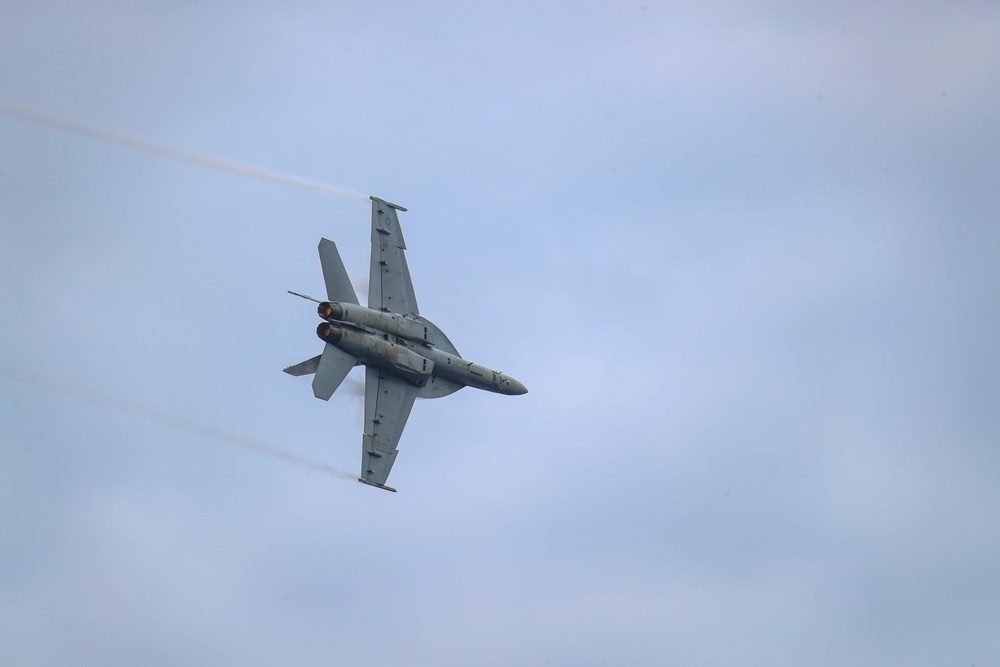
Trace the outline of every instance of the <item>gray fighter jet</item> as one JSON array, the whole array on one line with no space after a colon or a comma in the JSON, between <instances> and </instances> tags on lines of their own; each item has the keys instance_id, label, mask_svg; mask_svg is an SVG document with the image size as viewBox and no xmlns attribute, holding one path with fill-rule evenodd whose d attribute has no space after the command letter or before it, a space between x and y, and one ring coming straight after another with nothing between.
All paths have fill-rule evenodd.
<instances>
[{"instance_id":1,"label":"gray fighter jet","mask_svg":"<svg viewBox=\"0 0 1000 667\"><path fill-rule=\"evenodd\" d=\"M318 245L328 300L323 301L295 292L291 293L318 303L317 313L322 320L316 332L325 345L322 354L283 370L293 376L315 374L312 385L315 397L328 400L354 365L365 364L365 421L360 482L393 492L385 483L398 452L397 445L415 399L444 397L466 386L514 396L528 392L525 386L514 378L462 358L450 340L436 325L420 315L404 254L405 245L396 212L407 209L373 196L368 308L360 306L334 242L323 237Z\"/></svg>"}]
</instances>

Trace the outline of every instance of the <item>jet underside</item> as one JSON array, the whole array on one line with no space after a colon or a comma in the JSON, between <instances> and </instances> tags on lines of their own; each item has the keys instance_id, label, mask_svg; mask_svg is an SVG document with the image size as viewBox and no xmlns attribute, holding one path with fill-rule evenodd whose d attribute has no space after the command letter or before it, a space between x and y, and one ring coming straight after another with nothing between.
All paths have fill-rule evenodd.
<instances>
[{"instance_id":1,"label":"jet underside","mask_svg":"<svg viewBox=\"0 0 1000 667\"><path fill-rule=\"evenodd\" d=\"M372 248L370 264L368 307L360 305L334 243L325 238L320 241L319 250L328 300L318 303L317 312L321 320L316 333L325 344L321 355L287 368L285 372L294 375L314 374L313 387L315 397L328 400L352 368L360 363L366 366L365 391L365 427L362 440L361 482L392 491L385 483L397 455L399 439L416 397L436 398L448 395L466 386L509 395L523 394L528 390L514 378L462 358L451 342L437 326L419 314L405 255L405 245L396 212L407 210L372 196Z\"/></svg>"}]
</instances>

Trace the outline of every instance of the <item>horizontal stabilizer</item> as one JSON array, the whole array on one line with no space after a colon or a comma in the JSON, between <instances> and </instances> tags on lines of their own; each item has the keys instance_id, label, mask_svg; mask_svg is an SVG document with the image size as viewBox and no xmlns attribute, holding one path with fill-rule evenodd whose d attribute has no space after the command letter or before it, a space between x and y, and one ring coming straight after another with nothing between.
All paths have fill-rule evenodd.
<instances>
[{"instance_id":1,"label":"horizontal stabilizer","mask_svg":"<svg viewBox=\"0 0 1000 667\"><path fill-rule=\"evenodd\" d=\"M315 396L323 400L328 400L344 380L349 371L355 366L358 360L352 355L330 344L326 344L319 360L312 385Z\"/></svg>"},{"instance_id":2,"label":"horizontal stabilizer","mask_svg":"<svg viewBox=\"0 0 1000 667\"><path fill-rule=\"evenodd\" d=\"M311 374L316 372L320 361L321 355L318 355L312 358L294 365L285 368L282 372L295 376L299 376Z\"/></svg>"}]
</instances>

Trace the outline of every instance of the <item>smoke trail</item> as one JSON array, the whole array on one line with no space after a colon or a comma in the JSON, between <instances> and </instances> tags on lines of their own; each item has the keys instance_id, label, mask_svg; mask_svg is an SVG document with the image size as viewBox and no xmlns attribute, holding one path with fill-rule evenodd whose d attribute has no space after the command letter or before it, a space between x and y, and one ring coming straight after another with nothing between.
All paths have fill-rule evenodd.
<instances>
[{"instance_id":1,"label":"smoke trail","mask_svg":"<svg viewBox=\"0 0 1000 667\"><path fill-rule=\"evenodd\" d=\"M188 419L155 407L129 401L120 397L95 391L78 385L41 376L9 367L0 366L0 374L19 381L67 394L120 411L157 421L185 430L232 443L245 449L276 458L313 470L324 472L338 478L355 480L356 474L340 470L323 462L289 451L265 441Z\"/></svg>"},{"instance_id":2,"label":"smoke trail","mask_svg":"<svg viewBox=\"0 0 1000 667\"><path fill-rule=\"evenodd\" d=\"M0 113L25 120L92 137L98 139L201 165L255 178L291 186L315 190L325 193L368 201L368 196L354 190L337 187L300 177L279 172L202 153L174 148L136 136L123 133L74 119L11 103L0 100Z\"/></svg>"}]
</instances>

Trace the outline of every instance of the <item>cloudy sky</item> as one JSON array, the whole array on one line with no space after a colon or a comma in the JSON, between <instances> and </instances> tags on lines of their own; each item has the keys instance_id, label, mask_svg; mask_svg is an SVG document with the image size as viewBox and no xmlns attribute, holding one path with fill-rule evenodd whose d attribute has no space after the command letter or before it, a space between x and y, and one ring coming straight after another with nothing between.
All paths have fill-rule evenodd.
<instances>
[{"instance_id":1,"label":"cloudy sky","mask_svg":"<svg viewBox=\"0 0 1000 667\"><path fill-rule=\"evenodd\" d=\"M700 2L146 3L98 1L0 3L0 662L15 665L689 665L1000 664L1000 298L1000 7L993 2ZM246 177L24 119L26 106L145 139L398 201L419 304L468 358L520 378L531 393L511 398L471 390L415 405L386 494L353 481L360 465L361 373L352 376L329 404L313 399L308 380L280 370L319 352L314 307L284 291L323 292L316 245L322 235L336 240L358 290L366 290L370 212L368 201Z\"/></svg>"}]
</instances>

